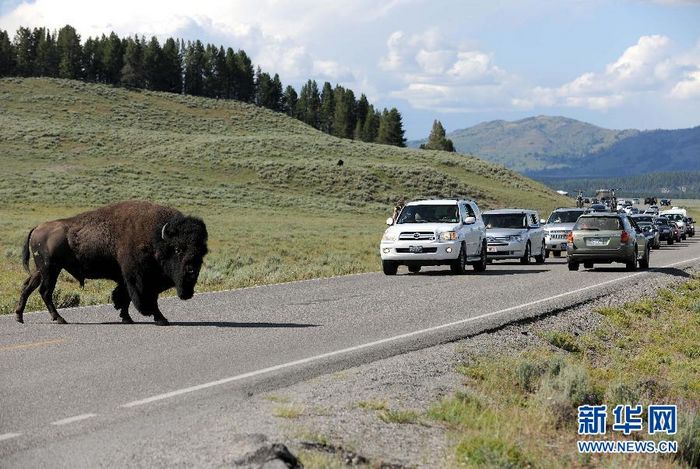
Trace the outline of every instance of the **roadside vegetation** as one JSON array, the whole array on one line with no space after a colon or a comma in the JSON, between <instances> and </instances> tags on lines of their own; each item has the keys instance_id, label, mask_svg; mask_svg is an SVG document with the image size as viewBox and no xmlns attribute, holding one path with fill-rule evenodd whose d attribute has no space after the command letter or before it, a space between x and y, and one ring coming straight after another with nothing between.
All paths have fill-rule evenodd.
<instances>
[{"instance_id":1,"label":"roadside vegetation","mask_svg":"<svg viewBox=\"0 0 700 469\"><path fill-rule=\"evenodd\" d=\"M459 366L458 370L464 377L464 386L426 411L430 419L448 427L454 442L454 458L459 463L471 467L696 467L700 464L700 290L700 278L696 277L675 288L660 290L655 298L628 303L623 306L597 310L604 318L600 326L591 333L576 336L565 332L548 332L541 335L540 345L533 346L516 355L487 356L472 358ZM577 435L577 407L584 404L607 404L609 410L608 427L605 439L635 438L635 433L626 438L620 432L611 432L612 417L610 410L617 404L669 404L678 404L678 432L675 436L636 434L639 439L669 439L678 441L679 449L677 455L579 455L576 448Z\"/></svg>"},{"instance_id":2,"label":"roadside vegetation","mask_svg":"<svg viewBox=\"0 0 700 469\"><path fill-rule=\"evenodd\" d=\"M0 164L4 170L0 183L0 313L12 313L25 274L20 263L21 248L30 229L42 221L69 216L90 208L125 199L146 199L176 207L185 212L203 217L210 233L210 252L201 273L198 292L379 270L377 245L394 204L401 198L462 196L476 198L482 208L506 206L531 206L543 212L569 202L544 186L503 168L472 157L436 151L421 151L335 138L292 118L245 103L147 91L140 92L68 80L0 78ZM62 276L55 295L65 305L108 303L112 282L87 281L84 291L69 279ZM45 309L38 295L31 296L28 310Z\"/></svg>"}]
</instances>

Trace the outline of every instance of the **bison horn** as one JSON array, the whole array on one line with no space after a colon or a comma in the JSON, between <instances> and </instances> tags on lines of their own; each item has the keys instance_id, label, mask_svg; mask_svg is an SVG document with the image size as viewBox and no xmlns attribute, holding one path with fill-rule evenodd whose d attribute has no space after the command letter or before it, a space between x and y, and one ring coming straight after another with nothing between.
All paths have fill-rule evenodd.
<instances>
[{"instance_id":1,"label":"bison horn","mask_svg":"<svg viewBox=\"0 0 700 469\"><path fill-rule=\"evenodd\" d=\"M167 222L165 225L164 224L161 231L161 235L163 240L167 240L166 233L166 228L168 224Z\"/></svg>"}]
</instances>

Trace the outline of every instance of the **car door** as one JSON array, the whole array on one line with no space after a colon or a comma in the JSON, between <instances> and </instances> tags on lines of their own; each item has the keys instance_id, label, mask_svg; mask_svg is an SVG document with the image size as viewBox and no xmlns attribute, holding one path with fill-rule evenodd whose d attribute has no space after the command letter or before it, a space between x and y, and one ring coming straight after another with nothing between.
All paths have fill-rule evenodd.
<instances>
[{"instance_id":1,"label":"car door","mask_svg":"<svg viewBox=\"0 0 700 469\"><path fill-rule=\"evenodd\" d=\"M530 232L531 252L539 254L544 238L544 231L542 227L539 222L539 216L537 212L533 212L528 214L528 224L530 228Z\"/></svg>"},{"instance_id":2,"label":"car door","mask_svg":"<svg viewBox=\"0 0 700 469\"><path fill-rule=\"evenodd\" d=\"M641 228L634 219L628 218L632 230L635 234L637 242L638 250L638 255L643 256L645 251L647 247L647 240Z\"/></svg>"},{"instance_id":3,"label":"car door","mask_svg":"<svg viewBox=\"0 0 700 469\"><path fill-rule=\"evenodd\" d=\"M464 224L464 220L469 217L473 217L476 218L476 215L473 210L469 203L461 203L460 206L460 210L462 213L462 229L464 233L464 238L466 246L466 250L467 256L474 256L474 235L476 223L472 224Z\"/></svg>"}]
</instances>

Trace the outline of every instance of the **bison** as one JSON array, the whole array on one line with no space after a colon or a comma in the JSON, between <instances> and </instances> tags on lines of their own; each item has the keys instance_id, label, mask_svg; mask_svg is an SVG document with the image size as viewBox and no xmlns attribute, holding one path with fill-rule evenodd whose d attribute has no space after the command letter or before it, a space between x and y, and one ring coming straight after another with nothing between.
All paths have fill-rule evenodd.
<instances>
[{"instance_id":1,"label":"bison","mask_svg":"<svg viewBox=\"0 0 700 469\"><path fill-rule=\"evenodd\" d=\"M118 283L111 295L114 306L119 311L122 323L134 323L128 312L130 301L143 316L152 316L156 325L168 325L168 321L159 310L157 300L160 293L175 286L179 298L185 300L192 298L204 257L207 253L207 231L204 222L198 218L184 215L176 209L143 201L127 201L110 205L69 218L42 223L29 232L22 253L22 261L30 276L24 282L15 314L18 322L23 323L23 313L29 296L37 287L54 323L66 324L53 303L52 296L59 274L63 268L83 285L86 279L109 279ZM37 270L31 273L29 267L30 255L34 258Z\"/></svg>"}]
</instances>

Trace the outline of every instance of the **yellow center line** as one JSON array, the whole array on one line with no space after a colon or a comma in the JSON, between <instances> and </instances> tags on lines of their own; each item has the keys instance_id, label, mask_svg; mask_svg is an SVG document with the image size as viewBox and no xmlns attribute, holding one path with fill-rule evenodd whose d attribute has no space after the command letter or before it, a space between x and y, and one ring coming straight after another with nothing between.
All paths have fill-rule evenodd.
<instances>
[{"instance_id":1,"label":"yellow center line","mask_svg":"<svg viewBox=\"0 0 700 469\"><path fill-rule=\"evenodd\" d=\"M4 346L0 346L0 351L7 351L27 349L45 346L58 344L66 342L66 339L53 339L55 340L50 340L30 343L9 345Z\"/></svg>"}]
</instances>

